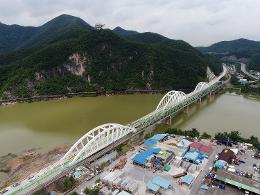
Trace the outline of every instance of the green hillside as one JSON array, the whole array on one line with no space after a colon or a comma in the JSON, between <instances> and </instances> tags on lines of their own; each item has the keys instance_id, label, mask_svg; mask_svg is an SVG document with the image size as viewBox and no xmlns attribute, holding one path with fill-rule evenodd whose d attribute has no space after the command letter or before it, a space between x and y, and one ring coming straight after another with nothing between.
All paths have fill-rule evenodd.
<instances>
[{"instance_id":1,"label":"green hillside","mask_svg":"<svg viewBox=\"0 0 260 195\"><path fill-rule=\"evenodd\" d=\"M27 48L24 46L32 40L36 40L33 36L22 44L18 46L10 52L0 54L0 93L2 98L27 97L36 95L63 94L70 92L89 91L141 89L193 89L199 81L205 80L206 76L206 66L213 63L206 57L183 41L175 41L168 39L154 43L136 41L120 37L110 30L105 30L97 31L90 27L83 20L70 16L64 15L47 23L41 27L43 33L37 35L37 44ZM51 36L41 39L42 35L47 33L48 31L52 31ZM64 16L67 20L63 20ZM17 49L19 47L24 49Z\"/></svg>"},{"instance_id":2,"label":"green hillside","mask_svg":"<svg viewBox=\"0 0 260 195\"><path fill-rule=\"evenodd\" d=\"M28 48L45 44L59 37L64 36L68 33L68 31L83 29L86 30L92 30L93 28L83 20L79 18L67 15L62 15L55 18L41 26L37 27L25 27L17 25L12 25L0 24L0 53L4 53L9 52L15 50Z\"/></svg>"}]
</instances>

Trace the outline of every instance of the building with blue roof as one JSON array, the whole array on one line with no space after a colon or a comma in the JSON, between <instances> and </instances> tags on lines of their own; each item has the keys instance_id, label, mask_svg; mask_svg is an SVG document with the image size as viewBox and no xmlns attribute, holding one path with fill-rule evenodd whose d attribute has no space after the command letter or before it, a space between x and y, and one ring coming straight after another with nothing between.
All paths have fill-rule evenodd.
<instances>
[{"instance_id":1,"label":"building with blue roof","mask_svg":"<svg viewBox=\"0 0 260 195\"><path fill-rule=\"evenodd\" d=\"M181 177L181 182L184 183L188 184L189 186L191 184L193 180L193 176L189 175L184 175L186 176Z\"/></svg>"},{"instance_id":2,"label":"building with blue roof","mask_svg":"<svg viewBox=\"0 0 260 195\"><path fill-rule=\"evenodd\" d=\"M160 188L161 187L155 184L151 181L148 181L147 186L148 190L150 190L155 193L159 191Z\"/></svg>"},{"instance_id":3,"label":"building with blue roof","mask_svg":"<svg viewBox=\"0 0 260 195\"><path fill-rule=\"evenodd\" d=\"M184 160L191 162L195 164L197 164L201 163L203 159L208 157L207 155L203 154L196 150L191 150L193 151L188 151L183 157Z\"/></svg>"},{"instance_id":4,"label":"building with blue roof","mask_svg":"<svg viewBox=\"0 0 260 195\"><path fill-rule=\"evenodd\" d=\"M186 139L182 139L181 141L177 143L177 146L181 148L187 148L194 142L190 142L190 141Z\"/></svg>"},{"instance_id":5,"label":"building with blue roof","mask_svg":"<svg viewBox=\"0 0 260 195\"><path fill-rule=\"evenodd\" d=\"M166 136L167 138L168 134L157 134L152 137L150 138L149 139L157 141L162 141Z\"/></svg>"},{"instance_id":6,"label":"building with blue roof","mask_svg":"<svg viewBox=\"0 0 260 195\"><path fill-rule=\"evenodd\" d=\"M157 141L155 140L149 139L144 141L144 145L148 147L154 147L152 146L156 145Z\"/></svg>"},{"instance_id":7,"label":"building with blue roof","mask_svg":"<svg viewBox=\"0 0 260 195\"><path fill-rule=\"evenodd\" d=\"M159 148L152 148L147 150L146 150L137 154L138 155L135 155L133 159L132 159L135 164L141 165L145 165L146 162L150 159L151 159L151 156L155 155L153 154L157 154L162 150Z\"/></svg>"},{"instance_id":8,"label":"building with blue roof","mask_svg":"<svg viewBox=\"0 0 260 195\"><path fill-rule=\"evenodd\" d=\"M157 134L147 140L144 141L144 145L148 147L153 147L158 141L162 141L164 139L169 135L167 134Z\"/></svg>"},{"instance_id":9,"label":"building with blue roof","mask_svg":"<svg viewBox=\"0 0 260 195\"><path fill-rule=\"evenodd\" d=\"M227 162L223 160L217 160L214 165L216 167L220 169L224 169L227 164Z\"/></svg>"},{"instance_id":10,"label":"building with blue roof","mask_svg":"<svg viewBox=\"0 0 260 195\"><path fill-rule=\"evenodd\" d=\"M168 189L172 186L170 181L162 177L158 176L157 176L152 179L152 183L153 183L165 189Z\"/></svg>"},{"instance_id":11,"label":"building with blue roof","mask_svg":"<svg viewBox=\"0 0 260 195\"><path fill-rule=\"evenodd\" d=\"M190 161L197 164L199 162L197 161L199 158L199 154L200 156L199 152L195 151L191 151L187 152L184 156L183 159L187 161Z\"/></svg>"}]
</instances>

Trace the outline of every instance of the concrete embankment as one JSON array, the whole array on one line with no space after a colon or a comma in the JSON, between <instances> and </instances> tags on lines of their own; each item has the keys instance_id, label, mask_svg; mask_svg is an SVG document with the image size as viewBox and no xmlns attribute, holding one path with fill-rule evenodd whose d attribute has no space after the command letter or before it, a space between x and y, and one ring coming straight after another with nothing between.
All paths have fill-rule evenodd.
<instances>
[{"instance_id":1,"label":"concrete embankment","mask_svg":"<svg viewBox=\"0 0 260 195\"><path fill-rule=\"evenodd\" d=\"M0 105L4 105L17 103L28 102L45 101L55 99L59 99L77 97L94 97L102 95L118 95L137 94L149 94L164 93L170 90L126 90L124 91L111 91L91 92L82 92L72 93L57 95L49 95L35 96L24 98L20 98L4 99L0 99Z\"/></svg>"}]
</instances>

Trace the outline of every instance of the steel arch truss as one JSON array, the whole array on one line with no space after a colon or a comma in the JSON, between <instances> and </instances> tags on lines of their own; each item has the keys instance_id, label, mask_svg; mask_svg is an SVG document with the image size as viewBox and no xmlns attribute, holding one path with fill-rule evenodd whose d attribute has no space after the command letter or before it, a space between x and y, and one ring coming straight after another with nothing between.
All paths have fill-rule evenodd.
<instances>
[{"instance_id":1,"label":"steel arch truss","mask_svg":"<svg viewBox=\"0 0 260 195\"><path fill-rule=\"evenodd\" d=\"M180 102L186 98L186 94L184 92L178 91L173 91L175 90L168 92L161 100L158 105L156 109L157 110L161 109L165 109L167 106L176 104Z\"/></svg>"},{"instance_id":2,"label":"steel arch truss","mask_svg":"<svg viewBox=\"0 0 260 195\"><path fill-rule=\"evenodd\" d=\"M97 127L88 132L77 141L64 156L61 160L61 163L65 162L65 161L70 159L71 164L84 159L90 156L100 150L104 148L123 137L132 132L135 132L135 129L131 127L127 126L120 125L120 124L109 123Z\"/></svg>"},{"instance_id":3,"label":"steel arch truss","mask_svg":"<svg viewBox=\"0 0 260 195\"><path fill-rule=\"evenodd\" d=\"M196 87L194 91L192 92L197 92L205 89L209 87L209 83L205 82L199 82Z\"/></svg>"}]
</instances>

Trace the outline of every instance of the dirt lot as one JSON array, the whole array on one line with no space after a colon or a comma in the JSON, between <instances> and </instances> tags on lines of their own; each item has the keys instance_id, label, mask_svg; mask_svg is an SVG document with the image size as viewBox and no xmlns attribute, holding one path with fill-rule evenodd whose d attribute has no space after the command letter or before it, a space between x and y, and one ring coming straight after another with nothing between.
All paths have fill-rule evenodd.
<instances>
[{"instance_id":1,"label":"dirt lot","mask_svg":"<svg viewBox=\"0 0 260 195\"><path fill-rule=\"evenodd\" d=\"M13 181L15 181L23 179L29 176L33 173L38 171L47 166L60 159L65 153L68 150L69 146L65 145L61 145L48 152L44 153L37 152L32 150L28 151L23 154L13 158L6 162L6 166L9 170L9 174L7 178L3 181L0 184L3 185L8 182Z\"/></svg>"}]
</instances>

